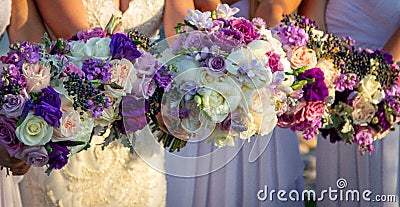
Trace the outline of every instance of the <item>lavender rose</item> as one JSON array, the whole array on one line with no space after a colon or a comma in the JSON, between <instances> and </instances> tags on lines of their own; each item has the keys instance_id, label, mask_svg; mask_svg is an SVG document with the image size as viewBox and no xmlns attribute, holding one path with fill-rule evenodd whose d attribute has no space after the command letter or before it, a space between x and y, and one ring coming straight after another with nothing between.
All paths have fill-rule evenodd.
<instances>
[{"instance_id":1,"label":"lavender rose","mask_svg":"<svg viewBox=\"0 0 400 207\"><path fill-rule=\"evenodd\" d=\"M23 91L22 94L18 95L13 95L9 94L5 96L5 100L8 101L4 104L3 104L0 114L2 114L8 117L9 118L19 118L24 108L25 103L27 98L27 95L25 91Z\"/></svg>"},{"instance_id":2,"label":"lavender rose","mask_svg":"<svg viewBox=\"0 0 400 207\"><path fill-rule=\"evenodd\" d=\"M230 51L233 49L243 46L243 41L244 37L242 33L238 31L230 29L220 29L222 30L210 34L209 39L206 39L205 44L204 42L205 46L206 46L210 48L214 45L215 45L219 46L221 50L226 51Z\"/></svg>"},{"instance_id":3,"label":"lavender rose","mask_svg":"<svg viewBox=\"0 0 400 207\"><path fill-rule=\"evenodd\" d=\"M41 167L48 163L49 159L46 149L42 146L25 146L22 150L15 155L15 157L24 161L28 164L30 164L34 166L35 167Z\"/></svg>"},{"instance_id":4,"label":"lavender rose","mask_svg":"<svg viewBox=\"0 0 400 207\"><path fill-rule=\"evenodd\" d=\"M70 151L66 146L61 143L57 142L58 143L51 142L50 143L46 145L46 147L51 148L51 152L49 154L49 159L48 163L49 165L49 169L60 169L65 166L68 162L68 156L70 152Z\"/></svg>"},{"instance_id":5,"label":"lavender rose","mask_svg":"<svg viewBox=\"0 0 400 207\"><path fill-rule=\"evenodd\" d=\"M137 49L137 46L133 43L131 39L129 39L126 35L117 33L111 36L110 51L113 58L114 59L120 59L124 58L133 61L141 56L141 52Z\"/></svg>"},{"instance_id":6,"label":"lavender rose","mask_svg":"<svg viewBox=\"0 0 400 207\"><path fill-rule=\"evenodd\" d=\"M206 35L202 32L198 31L193 31L192 33L191 31L185 40L183 44L185 46L188 48L192 48L193 47L197 49L197 50L201 50L205 36Z\"/></svg>"},{"instance_id":7,"label":"lavender rose","mask_svg":"<svg viewBox=\"0 0 400 207\"><path fill-rule=\"evenodd\" d=\"M9 119L4 116L0 115L0 145L4 146L7 151L11 157L14 157L17 152L23 147L23 145L18 139L16 136L15 132L17 121L14 119Z\"/></svg>"},{"instance_id":8,"label":"lavender rose","mask_svg":"<svg viewBox=\"0 0 400 207\"><path fill-rule=\"evenodd\" d=\"M206 71L207 69L208 74L215 77L219 77L225 74L224 72L226 68L226 62L225 58L221 55L217 55L217 56L209 58L206 60L207 66Z\"/></svg>"},{"instance_id":9,"label":"lavender rose","mask_svg":"<svg viewBox=\"0 0 400 207\"><path fill-rule=\"evenodd\" d=\"M148 123L147 118L145 114L146 110L146 106L145 99L139 99L132 95L129 95L122 98L122 109L121 113L123 117L123 121L124 127L127 133L131 132L135 132L144 128L147 124Z\"/></svg>"},{"instance_id":10,"label":"lavender rose","mask_svg":"<svg viewBox=\"0 0 400 207\"><path fill-rule=\"evenodd\" d=\"M37 116L40 116L51 126L59 127L60 125L60 120L62 117L62 113L59 108L57 108L47 103L47 102L42 101L36 106L35 111L35 113L33 113Z\"/></svg>"}]
</instances>

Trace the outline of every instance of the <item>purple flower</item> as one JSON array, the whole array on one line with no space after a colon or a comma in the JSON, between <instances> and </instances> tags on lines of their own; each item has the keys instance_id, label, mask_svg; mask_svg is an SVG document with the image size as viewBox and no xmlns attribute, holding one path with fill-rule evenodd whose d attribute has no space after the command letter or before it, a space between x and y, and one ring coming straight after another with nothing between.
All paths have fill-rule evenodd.
<instances>
[{"instance_id":1,"label":"purple flower","mask_svg":"<svg viewBox=\"0 0 400 207\"><path fill-rule=\"evenodd\" d=\"M7 103L4 103L0 112L0 114L3 114L9 118L19 118L22 113L27 97L27 95L25 91L22 91L22 94L18 95L13 95L9 94L4 97L6 102Z\"/></svg>"},{"instance_id":2,"label":"purple flower","mask_svg":"<svg viewBox=\"0 0 400 207\"><path fill-rule=\"evenodd\" d=\"M137 49L137 47L130 38L129 39L126 35L117 33L111 36L110 49L111 54L113 59L120 59L124 58L129 60L133 62L133 61L141 56L141 52Z\"/></svg>"},{"instance_id":3,"label":"purple flower","mask_svg":"<svg viewBox=\"0 0 400 207\"><path fill-rule=\"evenodd\" d=\"M301 28L294 26L291 25L291 26L284 27L279 29L278 35L280 38L282 42L282 44L287 45L299 46L300 47L306 46L309 37L308 35L303 28Z\"/></svg>"},{"instance_id":4,"label":"purple flower","mask_svg":"<svg viewBox=\"0 0 400 207\"><path fill-rule=\"evenodd\" d=\"M387 116L385 112L385 109L384 104L379 104L378 107L378 111L376 115L379 121L378 124L381 128L380 132L384 132L388 130L392 127L392 124L387 120Z\"/></svg>"},{"instance_id":5,"label":"purple flower","mask_svg":"<svg viewBox=\"0 0 400 207\"><path fill-rule=\"evenodd\" d=\"M233 49L243 46L243 41L244 37L242 33L236 30L228 29L223 29L221 30L210 34L209 39L206 39L204 44L208 47L210 48L214 45L215 45L219 46L221 50L226 51L230 51Z\"/></svg>"},{"instance_id":6,"label":"purple flower","mask_svg":"<svg viewBox=\"0 0 400 207\"><path fill-rule=\"evenodd\" d=\"M109 61L100 59L89 59L84 61L82 67L82 71L85 73L87 80L99 80L103 82L108 82L111 78L112 73L108 71L110 70L112 66Z\"/></svg>"},{"instance_id":7,"label":"purple flower","mask_svg":"<svg viewBox=\"0 0 400 207\"><path fill-rule=\"evenodd\" d=\"M46 143L46 148L50 148L51 149L49 153L49 159L48 163L49 165L49 169L60 169L65 166L68 162L68 156L70 152L70 150L65 145L58 142L51 142L47 144Z\"/></svg>"},{"instance_id":8,"label":"purple flower","mask_svg":"<svg viewBox=\"0 0 400 207\"><path fill-rule=\"evenodd\" d=\"M192 48L196 48L198 52L203 47L203 43L206 35L202 32L198 31L193 31L189 33L189 34L185 40L183 44L185 46L190 49Z\"/></svg>"},{"instance_id":9,"label":"purple flower","mask_svg":"<svg viewBox=\"0 0 400 207\"><path fill-rule=\"evenodd\" d=\"M39 100L47 103L59 109L61 105L61 100L58 93L52 88L54 87L49 86L46 88L41 89L42 92L40 96L39 95Z\"/></svg>"},{"instance_id":10,"label":"purple flower","mask_svg":"<svg viewBox=\"0 0 400 207\"><path fill-rule=\"evenodd\" d=\"M230 20L230 24L232 28L241 32L244 36L244 40L246 43L247 44L254 40L256 40L260 35L257 28L249 21L244 18L233 18Z\"/></svg>"},{"instance_id":11,"label":"purple flower","mask_svg":"<svg viewBox=\"0 0 400 207\"><path fill-rule=\"evenodd\" d=\"M266 22L261 18L257 17L252 19L252 24L253 22L254 26L259 27L266 27Z\"/></svg>"},{"instance_id":12,"label":"purple flower","mask_svg":"<svg viewBox=\"0 0 400 207\"><path fill-rule=\"evenodd\" d=\"M145 99L141 99L137 98L132 95L129 95L122 98L122 108L121 113L123 117L123 119L124 127L127 133L131 132L135 132L142 129L146 126L148 122L145 113L147 109L147 107Z\"/></svg>"},{"instance_id":13,"label":"purple flower","mask_svg":"<svg viewBox=\"0 0 400 207\"><path fill-rule=\"evenodd\" d=\"M17 121L14 119L9 119L4 116L0 115L0 145L2 145L7 151L11 157L14 157L17 152L24 146L17 138L15 133Z\"/></svg>"},{"instance_id":14,"label":"purple flower","mask_svg":"<svg viewBox=\"0 0 400 207\"><path fill-rule=\"evenodd\" d=\"M35 115L40 116L51 126L59 127L60 125L60 120L62 117L62 113L59 108L55 107L44 101L41 101L35 108Z\"/></svg>"},{"instance_id":15,"label":"purple flower","mask_svg":"<svg viewBox=\"0 0 400 207\"><path fill-rule=\"evenodd\" d=\"M103 38L108 36L106 32L101 28L99 27L95 27L97 28L92 28L87 30L79 31L76 35L71 38L71 40L76 40L74 41L81 40L86 41L94 37Z\"/></svg>"},{"instance_id":16,"label":"purple flower","mask_svg":"<svg viewBox=\"0 0 400 207\"><path fill-rule=\"evenodd\" d=\"M241 109L237 109L228 115L228 116L225 120L218 124L221 130L224 131L228 131L232 130L236 132L243 132L248 130L248 128L245 124L246 120L242 117L245 117L245 114L242 113L244 113Z\"/></svg>"},{"instance_id":17,"label":"purple flower","mask_svg":"<svg viewBox=\"0 0 400 207\"><path fill-rule=\"evenodd\" d=\"M47 164L49 160L49 158L46 149L45 150L44 146L25 146L25 147L15 155L15 157L24 161L28 164L30 164L34 166L35 167L41 167Z\"/></svg>"},{"instance_id":18,"label":"purple flower","mask_svg":"<svg viewBox=\"0 0 400 207\"><path fill-rule=\"evenodd\" d=\"M374 151L373 140L374 135L373 137L374 130L369 127L362 127L358 129L354 138L353 142L356 142L358 145L359 150L362 155L366 152L372 153Z\"/></svg>"},{"instance_id":19,"label":"purple flower","mask_svg":"<svg viewBox=\"0 0 400 207\"><path fill-rule=\"evenodd\" d=\"M209 74L216 77L219 77L225 74L226 65L226 61L224 57L221 55L216 55L218 56L208 58L206 61L207 65L207 67L206 69L208 73Z\"/></svg>"},{"instance_id":20,"label":"purple flower","mask_svg":"<svg viewBox=\"0 0 400 207\"><path fill-rule=\"evenodd\" d=\"M268 58L268 64L271 69L273 73L277 71L283 71L284 69L280 61L280 55L277 54L271 51L270 51L266 53L266 55Z\"/></svg>"},{"instance_id":21,"label":"purple flower","mask_svg":"<svg viewBox=\"0 0 400 207\"><path fill-rule=\"evenodd\" d=\"M352 74L340 74L336 80L335 83L335 87L336 91L342 92L346 89L353 90L356 85L358 84L358 80L356 75L351 73Z\"/></svg>"},{"instance_id":22,"label":"purple flower","mask_svg":"<svg viewBox=\"0 0 400 207\"><path fill-rule=\"evenodd\" d=\"M306 101L324 101L327 96L328 98L328 89L324 81L324 73L318 68L314 68L307 70L298 76L299 81L300 80L305 80L314 79L314 81L310 83L308 83L303 87L304 93L304 97Z\"/></svg>"},{"instance_id":23,"label":"purple flower","mask_svg":"<svg viewBox=\"0 0 400 207\"><path fill-rule=\"evenodd\" d=\"M168 92L171 86L171 84L173 80L173 76L169 75L161 75L160 73L156 73L155 78L155 79L157 82L158 86L164 89L164 92Z\"/></svg>"}]
</instances>

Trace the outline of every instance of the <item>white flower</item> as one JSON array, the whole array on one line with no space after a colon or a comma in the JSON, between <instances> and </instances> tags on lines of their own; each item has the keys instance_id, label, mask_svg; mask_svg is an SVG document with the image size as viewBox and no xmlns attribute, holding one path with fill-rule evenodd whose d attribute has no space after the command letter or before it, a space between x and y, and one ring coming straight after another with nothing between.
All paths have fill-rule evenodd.
<instances>
[{"instance_id":1,"label":"white flower","mask_svg":"<svg viewBox=\"0 0 400 207\"><path fill-rule=\"evenodd\" d=\"M381 84L375 80L377 78L373 75L368 75L361 80L360 85L359 92L360 90L361 94L366 100L367 101L374 104L378 104L384 97L385 99L385 94L383 90L381 88Z\"/></svg>"},{"instance_id":2,"label":"white flower","mask_svg":"<svg viewBox=\"0 0 400 207\"><path fill-rule=\"evenodd\" d=\"M86 46L85 42L80 40L81 41L73 41L69 43L71 49L70 50L72 57L79 58L83 58L85 56Z\"/></svg>"},{"instance_id":3,"label":"white flower","mask_svg":"<svg viewBox=\"0 0 400 207\"><path fill-rule=\"evenodd\" d=\"M39 146L44 145L50 141L52 137L53 133L53 127L48 124L43 118L39 116L35 116L33 112L30 112L20 126L17 127L15 132L17 137L20 141L26 145L31 146Z\"/></svg>"},{"instance_id":4,"label":"white flower","mask_svg":"<svg viewBox=\"0 0 400 207\"><path fill-rule=\"evenodd\" d=\"M238 134L224 131L221 130L217 127L210 136L209 139L209 140L214 139L214 145L218 147L230 146L234 146L236 138L238 137Z\"/></svg>"},{"instance_id":5,"label":"white flower","mask_svg":"<svg viewBox=\"0 0 400 207\"><path fill-rule=\"evenodd\" d=\"M185 20L196 26L196 27L200 29L204 28L208 28L212 26L211 17L211 12L207 11L208 12L202 12L198 10L188 10L187 12L189 16L190 17L186 17Z\"/></svg>"},{"instance_id":6,"label":"white flower","mask_svg":"<svg viewBox=\"0 0 400 207\"><path fill-rule=\"evenodd\" d=\"M117 119L119 112L119 106L122 99L122 98L115 99L115 98L108 97L110 100L112 104L108 107L103 110L101 114L100 118L95 119L95 124L98 125L103 126L107 126L109 125Z\"/></svg>"},{"instance_id":7,"label":"white flower","mask_svg":"<svg viewBox=\"0 0 400 207\"><path fill-rule=\"evenodd\" d=\"M86 46L85 53L86 57L106 58L107 58L111 57L110 52L110 45L111 39L109 38L101 38L95 37L90 39L86 42Z\"/></svg>"},{"instance_id":8,"label":"white flower","mask_svg":"<svg viewBox=\"0 0 400 207\"><path fill-rule=\"evenodd\" d=\"M137 78L136 73L137 73L132 63L128 60L123 58L124 59L118 60L113 60L111 61L112 67L109 72L111 72L111 78L110 82L114 82L119 85L123 87L123 89L114 89L110 86L109 85L105 86L106 92L109 95L114 98L119 98L126 95L126 94L131 93L133 86L133 84Z\"/></svg>"},{"instance_id":9,"label":"white flower","mask_svg":"<svg viewBox=\"0 0 400 207\"><path fill-rule=\"evenodd\" d=\"M227 19L232 17L240 11L241 10L235 7L234 8L228 7L230 6L226 4L222 4L217 6L216 13L218 18L222 18Z\"/></svg>"},{"instance_id":10,"label":"white flower","mask_svg":"<svg viewBox=\"0 0 400 207\"><path fill-rule=\"evenodd\" d=\"M376 107L372 104L370 103L362 97L359 97L358 99L353 102L353 105L354 109L352 113L354 124L361 125L365 125L369 123L375 115L376 111Z\"/></svg>"},{"instance_id":11,"label":"white flower","mask_svg":"<svg viewBox=\"0 0 400 207\"><path fill-rule=\"evenodd\" d=\"M176 65L179 70L179 72L175 75L174 80L174 84L180 85L186 82L189 82L198 81L200 74L203 69L199 67L199 65L195 63L199 63L192 60L184 59L176 63Z\"/></svg>"}]
</instances>

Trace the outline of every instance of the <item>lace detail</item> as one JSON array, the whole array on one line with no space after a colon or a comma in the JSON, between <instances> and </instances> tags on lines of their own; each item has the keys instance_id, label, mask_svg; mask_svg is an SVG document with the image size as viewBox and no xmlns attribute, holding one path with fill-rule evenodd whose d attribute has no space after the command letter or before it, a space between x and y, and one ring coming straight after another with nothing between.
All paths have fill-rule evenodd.
<instances>
[{"instance_id":1,"label":"lace detail","mask_svg":"<svg viewBox=\"0 0 400 207\"><path fill-rule=\"evenodd\" d=\"M136 152L132 154L119 142L114 142L103 151L100 145L103 141L103 137L93 137L90 148L71 157L68 164L61 170L55 170L48 177L44 172L44 168L31 168L30 172L25 175L21 185L22 198L24 207L54 207L100 207L114 206L121 207L160 207L165 206L166 194L166 182L165 175L159 171L164 171L164 150L156 141L148 127L134 135L136 140L135 145ZM87 21L91 27L105 26L109 20L112 14L121 16L124 29L138 29L141 33L151 36L157 34L161 23L164 5L164 0L131 0L129 7L123 14L115 5L112 0L82 0L87 11Z\"/></svg>"},{"instance_id":2,"label":"lace detail","mask_svg":"<svg viewBox=\"0 0 400 207\"><path fill-rule=\"evenodd\" d=\"M123 13L118 9L112 0L83 0L84 6L87 12L87 20L91 28L92 27L104 27L107 23L113 14L122 18L122 29L136 29L143 34L150 36L156 35L161 24L163 13L165 1L163 0L132 0L130 1L128 9Z\"/></svg>"}]
</instances>

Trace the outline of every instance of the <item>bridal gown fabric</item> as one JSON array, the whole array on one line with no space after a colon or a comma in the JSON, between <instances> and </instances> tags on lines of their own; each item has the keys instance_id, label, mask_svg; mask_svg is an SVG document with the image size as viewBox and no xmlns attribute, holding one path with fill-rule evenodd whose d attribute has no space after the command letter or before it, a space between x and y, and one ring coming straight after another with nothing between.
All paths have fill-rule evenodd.
<instances>
[{"instance_id":1,"label":"bridal gown fabric","mask_svg":"<svg viewBox=\"0 0 400 207\"><path fill-rule=\"evenodd\" d=\"M103 151L100 145L103 141L103 137L95 136L91 142L91 148L71 157L68 164L61 170L54 170L48 177L42 168L33 168L24 178L22 185L22 198L24 207L52 207L57 206L66 207L165 207L166 193L166 181L165 176L162 172L164 168L164 150L155 140L148 127L136 134L135 153L130 153L128 148L123 147L120 142L114 142ZM122 16L122 22L124 29L136 29L147 35L153 35L157 34L163 15L164 0L132 0L127 11L123 13L117 9L112 0L97 1L93 0L83 0L87 13L87 20L91 27L105 26L112 15Z\"/></svg>"},{"instance_id":2,"label":"bridal gown fabric","mask_svg":"<svg viewBox=\"0 0 400 207\"><path fill-rule=\"evenodd\" d=\"M285 206L304 207L303 202L278 202L276 196L271 203L270 197L264 198L266 187L269 193L272 190L285 190L288 192L292 190L296 190L301 193L303 186L303 163L299 152L297 135L288 129L275 128L270 142L265 151L262 145L256 143L256 139L266 139L268 136L262 137L252 138L250 142L246 140L236 140L235 147L226 147L220 148L214 147L213 142L190 140L186 147L172 154L166 153L167 191L167 207L224 207L222 206L231 207ZM263 154L253 163L250 156L253 146L255 151ZM265 192L260 194L261 201L258 199L257 195L261 189ZM241 5L247 6L245 2L240 2Z\"/></svg>"},{"instance_id":3,"label":"bridal gown fabric","mask_svg":"<svg viewBox=\"0 0 400 207\"><path fill-rule=\"evenodd\" d=\"M18 183L19 183L23 176L16 176L8 175L5 168L2 170L0 170L0 207L8 207L12 206L15 207L22 207ZM6 55L6 54L9 49L10 44L6 28L9 25L11 13L11 0L0 0L0 4L2 8L0 10L0 56ZM1 68L1 63L0 66Z\"/></svg>"},{"instance_id":4,"label":"bridal gown fabric","mask_svg":"<svg viewBox=\"0 0 400 207\"><path fill-rule=\"evenodd\" d=\"M374 145L376 149L371 156L367 155L361 156L358 151L355 145L348 146L343 143L337 143L333 144L324 138L320 137L318 141L317 154L317 193L330 187L337 188L336 183L339 178L347 179L347 187L342 190L357 189L361 191L370 190L373 192L371 199L376 195L397 195L397 202L368 202L364 201L356 202L333 202L326 199L318 204L321 206L329 206L334 207L343 206L350 207L357 206L368 207L373 206L398 207L400 196L400 137L399 128L396 126L396 130L391 132L382 140L377 141ZM374 49L381 48L400 25L400 0L366 0L362 1L354 0L329 0L326 11L326 21L328 31L340 36L349 36L357 41L357 46Z\"/></svg>"}]
</instances>

